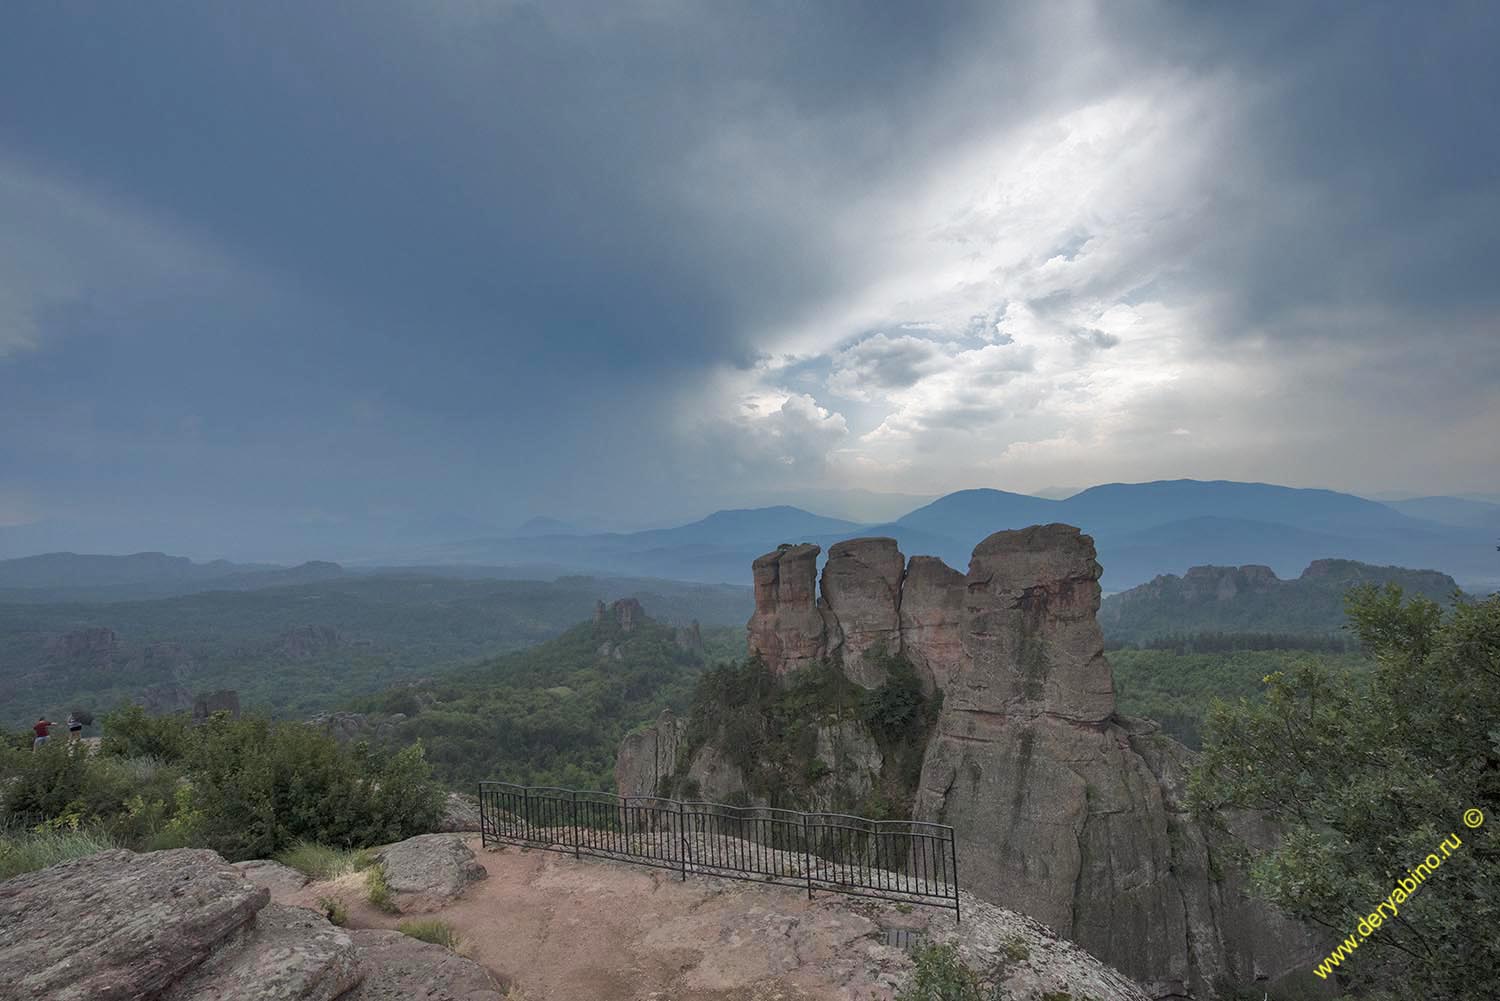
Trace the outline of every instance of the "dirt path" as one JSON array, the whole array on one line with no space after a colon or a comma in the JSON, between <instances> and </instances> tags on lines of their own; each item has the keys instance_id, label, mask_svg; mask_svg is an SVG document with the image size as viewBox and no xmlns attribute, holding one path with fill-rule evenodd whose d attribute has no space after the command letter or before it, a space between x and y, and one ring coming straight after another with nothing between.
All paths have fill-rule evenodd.
<instances>
[{"instance_id":1,"label":"dirt path","mask_svg":"<svg viewBox=\"0 0 1500 1001\"><path fill-rule=\"evenodd\" d=\"M928 921L952 921L952 915L920 908L910 914L892 906L819 894L810 903L799 889L690 876L685 883L672 872L517 848L483 851L474 837L469 843L490 877L472 886L460 899L429 915L451 922L465 941L462 952L516 986L526 1001L822 1001L889 1001L909 960L901 949L883 944L885 927L924 928ZM352 927L394 927L402 917L384 914L366 903L359 880L314 885L292 894L278 894L284 902L313 907L318 896L336 895L346 903Z\"/></svg>"}]
</instances>

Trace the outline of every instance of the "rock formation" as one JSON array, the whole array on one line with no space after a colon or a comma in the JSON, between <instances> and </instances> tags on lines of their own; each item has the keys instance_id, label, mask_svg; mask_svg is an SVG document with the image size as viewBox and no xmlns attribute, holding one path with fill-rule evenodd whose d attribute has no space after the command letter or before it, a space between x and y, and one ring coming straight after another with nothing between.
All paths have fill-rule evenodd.
<instances>
[{"instance_id":1,"label":"rock formation","mask_svg":"<svg viewBox=\"0 0 1500 1001\"><path fill-rule=\"evenodd\" d=\"M60 1001L125 1001L136 998L163 1001L323 1001L422 997L434 1001L501 1001L501 994L486 970L443 949L393 932L352 932L336 927L312 910L269 903L270 891L211 851L183 849L140 854L113 849L0 882L0 997L48 997Z\"/></svg>"},{"instance_id":2,"label":"rock formation","mask_svg":"<svg viewBox=\"0 0 1500 1001\"><path fill-rule=\"evenodd\" d=\"M638 728L625 736L620 746L615 767L616 788L619 795L626 797L653 797L658 795L662 779L674 771L685 726L670 710L664 710L654 723Z\"/></svg>"},{"instance_id":3,"label":"rock formation","mask_svg":"<svg viewBox=\"0 0 1500 1001\"><path fill-rule=\"evenodd\" d=\"M673 629L673 638L676 645L685 652L701 656L706 653L699 622L695 618L689 627Z\"/></svg>"},{"instance_id":4,"label":"rock formation","mask_svg":"<svg viewBox=\"0 0 1500 1001\"><path fill-rule=\"evenodd\" d=\"M1148 722L1116 716L1112 678L1097 620L1100 569L1091 538L1068 526L1055 524L993 534L976 547L966 576L927 556L905 562L892 539L856 539L831 546L820 598L814 590L818 546L785 546L754 561L756 610L748 625L748 648L780 676L828 658L860 686L877 687L884 677L869 655L878 648L906 656L943 695L942 710L926 748L914 809L916 818L954 826L964 886L978 896L1029 914L1150 986L1156 996L1213 996L1215 982L1273 980L1310 958L1306 934L1269 909L1248 900L1234 879L1221 877L1214 838L1193 824L1182 801L1191 753ZM710 744L697 751L693 766L706 777L718 751ZM1246 568L1244 587L1262 586L1261 568Z\"/></svg>"},{"instance_id":5,"label":"rock formation","mask_svg":"<svg viewBox=\"0 0 1500 1001\"><path fill-rule=\"evenodd\" d=\"M782 545L777 551L758 558L752 565L756 610L748 625L750 655L761 657L774 673L781 674L809 665L826 656L828 651L828 625L818 605L815 580L817 558L822 550L816 544Z\"/></svg>"}]
</instances>

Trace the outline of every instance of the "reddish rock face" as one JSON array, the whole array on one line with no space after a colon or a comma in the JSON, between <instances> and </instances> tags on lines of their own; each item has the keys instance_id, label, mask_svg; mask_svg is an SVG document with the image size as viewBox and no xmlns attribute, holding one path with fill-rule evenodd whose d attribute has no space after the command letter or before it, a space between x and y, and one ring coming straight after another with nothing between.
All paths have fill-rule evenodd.
<instances>
[{"instance_id":1,"label":"reddish rock face","mask_svg":"<svg viewBox=\"0 0 1500 1001\"><path fill-rule=\"evenodd\" d=\"M961 635L966 580L963 574L949 567L939 558L928 556L913 556L908 564L902 586L900 608L901 649L922 675L927 686L946 689L966 656Z\"/></svg>"},{"instance_id":2,"label":"reddish rock face","mask_svg":"<svg viewBox=\"0 0 1500 1001\"><path fill-rule=\"evenodd\" d=\"M773 673L779 675L811 664L827 655L827 625L816 601L816 562L822 548L811 543L795 546L785 545L755 560L752 566L756 609L747 626L749 654L762 658Z\"/></svg>"},{"instance_id":3,"label":"reddish rock face","mask_svg":"<svg viewBox=\"0 0 1500 1001\"><path fill-rule=\"evenodd\" d=\"M880 649L896 654L902 650L900 610L905 561L894 539L881 537L848 540L832 545L821 579L821 606L831 627L828 639L829 654L839 659L848 678L867 688L878 687L885 679L883 669L866 659L867 653Z\"/></svg>"}]
</instances>

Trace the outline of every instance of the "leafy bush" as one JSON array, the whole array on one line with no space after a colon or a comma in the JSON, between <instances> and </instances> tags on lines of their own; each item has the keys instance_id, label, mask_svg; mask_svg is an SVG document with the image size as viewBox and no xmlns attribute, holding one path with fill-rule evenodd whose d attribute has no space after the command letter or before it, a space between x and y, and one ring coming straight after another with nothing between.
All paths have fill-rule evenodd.
<instances>
[{"instance_id":1,"label":"leafy bush","mask_svg":"<svg viewBox=\"0 0 1500 1001\"><path fill-rule=\"evenodd\" d=\"M412 919L399 922L396 929L406 935L422 941L442 946L451 950L457 949L460 940L458 934L452 925L446 921L435 919Z\"/></svg>"},{"instance_id":2,"label":"leafy bush","mask_svg":"<svg viewBox=\"0 0 1500 1001\"><path fill-rule=\"evenodd\" d=\"M303 724L218 718L195 728L184 716L151 719L132 709L107 717L105 741L111 752L92 756L55 741L34 752L0 748L0 782L7 812L76 819L85 826L97 826L120 843L137 849L198 845L213 848L231 860L272 857L303 840L345 849L391 842L430 830L442 812L442 791L432 784L420 744L391 755L374 754L362 746L348 747ZM157 752L152 756L124 757L127 752Z\"/></svg>"},{"instance_id":3,"label":"leafy bush","mask_svg":"<svg viewBox=\"0 0 1500 1001\"><path fill-rule=\"evenodd\" d=\"M964 963L953 944L924 946L915 953L915 966L910 979L897 997L897 1001L1000 1001L1002 996L998 986L992 987L987 993L978 974Z\"/></svg>"},{"instance_id":4,"label":"leafy bush","mask_svg":"<svg viewBox=\"0 0 1500 1001\"><path fill-rule=\"evenodd\" d=\"M1500 997L1500 942L1492 932L1500 915L1500 852L1496 848L1495 819L1474 831L1462 826L1465 811L1500 804L1500 596L1455 606L1446 617L1437 603L1421 598L1406 603L1398 588L1352 590L1347 612L1375 666L1366 678L1335 674L1313 659L1265 677L1265 699L1216 706L1209 720L1204 750L1190 784L1198 812L1215 821L1242 809L1261 810L1281 831L1275 848L1247 855L1256 892L1295 916L1328 930L1331 938L1356 934L1357 923L1446 838L1458 837L1463 847L1400 906L1400 921L1388 920L1328 977L1350 991L1365 987L1411 998Z\"/></svg>"},{"instance_id":5,"label":"leafy bush","mask_svg":"<svg viewBox=\"0 0 1500 1001\"><path fill-rule=\"evenodd\" d=\"M115 847L115 843L106 835L96 830L63 828L34 831L0 832L0 882L27 872L35 871L66 860L83 857Z\"/></svg>"}]
</instances>

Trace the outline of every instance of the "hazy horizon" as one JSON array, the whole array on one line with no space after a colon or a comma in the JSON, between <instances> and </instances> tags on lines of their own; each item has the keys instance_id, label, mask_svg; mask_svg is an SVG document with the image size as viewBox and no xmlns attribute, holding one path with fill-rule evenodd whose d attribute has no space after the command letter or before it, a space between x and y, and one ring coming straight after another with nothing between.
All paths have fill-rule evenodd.
<instances>
[{"instance_id":1,"label":"hazy horizon","mask_svg":"<svg viewBox=\"0 0 1500 1001\"><path fill-rule=\"evenodd\" d=\"M716 510L788 503L835 517L978 486L1027 493L1176 478L1244 480L1376 495L1500 495L1499 133L1488 127L1500 84L1490 49L1500 10L1485 4L1264 5L1210 9L1144 2L721 10L647 1L600 8L468 1L403 7L34 6L10 12L0 51L0 558L48 551L168 553L284 562L504 532L538 516L618 530L683 524Z\"/></svg>"}]
</instances>

